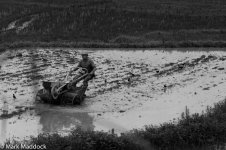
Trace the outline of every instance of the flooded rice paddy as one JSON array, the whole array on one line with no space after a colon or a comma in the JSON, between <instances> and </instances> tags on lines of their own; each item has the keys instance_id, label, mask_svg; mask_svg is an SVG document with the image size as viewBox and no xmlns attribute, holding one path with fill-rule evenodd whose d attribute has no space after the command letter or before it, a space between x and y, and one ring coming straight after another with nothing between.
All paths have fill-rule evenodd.
<instances>
[{"instance_id":1,"label":"flooded rice paddy","mask_svg":"<svg viewBox=\"0 0 226 150\"><path fill-rule=\"evenodd\" d=\"M26 49L10 50L5 52L0 55L0 79L1 83L0 87L0 143L9 138L13 138L19 140L45 132L51 132L68 133L70 130L79 126L85 130L100 130L109 131L113 128L118 133L125 132L134 128L141 128L145 125L156 125L170 121L175 121L185 109L186 105L189 108L191 113L202 113L208 105L211 106L215 103L225 99L226 95L226 53L224 49L214 50L209 49L149 50L87 50L97 66L96 77L89 84L85 100L80 106L58 106L39 103L35 102L35 97L38 90L42 88L41 84L43 80L56 81L63 80L70 68L75 67L81 58L78 53L82 50L65 48L24 48Z\"/></svg>"}]
</instances>

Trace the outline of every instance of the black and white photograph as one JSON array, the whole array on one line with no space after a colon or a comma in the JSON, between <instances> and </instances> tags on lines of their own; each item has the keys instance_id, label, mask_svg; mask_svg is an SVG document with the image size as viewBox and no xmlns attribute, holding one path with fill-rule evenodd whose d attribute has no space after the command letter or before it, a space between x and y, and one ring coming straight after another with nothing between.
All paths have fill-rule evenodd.
<instances>
[{"instance_id":1,"label":"black and white photograph","mask_svg":"<svg viewBox=\"0 0 226 150\"><path fill-rule=\"evenodd\" d=\"M0 0L0 150L226 150L226 0Z\"/></svg>"}]
</instances>

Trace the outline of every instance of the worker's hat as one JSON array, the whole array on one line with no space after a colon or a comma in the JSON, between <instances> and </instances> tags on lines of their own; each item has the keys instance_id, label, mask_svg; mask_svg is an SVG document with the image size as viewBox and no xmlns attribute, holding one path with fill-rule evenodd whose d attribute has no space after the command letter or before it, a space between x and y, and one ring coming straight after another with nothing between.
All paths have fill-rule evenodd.
<instances>
[{"instance_id":1,"label":"worker's hat","mask_svg":"<svg viewBox=\"0 0 226 150\"><path fill-rule=\"evenodd\" d=\"M88 52L84 51L80 52L80 55L88 55Z\"/></svg>"}]
</instances>

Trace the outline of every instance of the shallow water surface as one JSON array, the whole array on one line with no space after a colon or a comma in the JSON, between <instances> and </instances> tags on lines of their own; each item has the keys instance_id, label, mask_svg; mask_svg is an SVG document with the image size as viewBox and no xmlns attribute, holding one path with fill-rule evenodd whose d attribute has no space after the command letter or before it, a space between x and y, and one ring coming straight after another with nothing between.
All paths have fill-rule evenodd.
<instances>
[{"instance_id":1,"label":"shallow water surface","mask_svg":"<svg viewBox=\"0 0 226 150\"><path fill-rule=\"evenodd\" d=\"M199 49L163 50L87 50L97 66L96 78L89 83L85 101L79 106L55 106L46 104L42 104L35 102L35 96L38 90L41 89L41 81L45 80L54 81L63 80L70 68L75 67L79 60L81 59L79 53L81 50L65 48L33 48L31 49L22 49L6 51L0 55L1 68L0 73L1 86L0 91L0 136L1 142L8 138L22 139L27 138L31 135L35 136L40 133L47 132L51 132L68 133L70 130L79 126L84 130L99 130L110 131L113 127L117 133L124 132L136 128L140 128L152 124L156 125L168 121L175 121L185 109L186 105L189 108L191 113L200 113L205 110L207 105L211 106L215 103L225 99L226 81L225 71L226 61L226 53L223 49L206 51Z\"/></svg>"}]
</instances>

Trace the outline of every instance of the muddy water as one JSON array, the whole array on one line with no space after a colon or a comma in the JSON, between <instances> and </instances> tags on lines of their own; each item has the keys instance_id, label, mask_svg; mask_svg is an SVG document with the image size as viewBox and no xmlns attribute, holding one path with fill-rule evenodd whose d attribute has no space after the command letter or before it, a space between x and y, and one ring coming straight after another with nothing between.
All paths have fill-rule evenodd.
<instances>
[{"instance_id":1,"label":"muddy water","mask_svg":"<svg viewBox=\"0 0 226 150\"><path fill-rule=\"evenodd\" d=\"M0 143L9 138L20 139L27 138L31 135L35 136L39 133L50 132L68 133L71 129L79 126L85 130L99 130L110 131L113 127L118 133L127 131L134 128L140 128L152 124L156 125L168 121L175 121L185 109L186 105L189 108L191 113L202 113L208 105L212 106L216 102L224 100L226 87L226 53L223 49L217 50L197 49L163 50L88 50L98 69L96 73L96 78L89 83L89 87L86 93L87 97L83 103L79 106L55 106L46 104L42 104L35 102L35 95L37 90L41 89L41 81L45 80L54 81L58 81L64 79L68 70L76 65L81 58L78 52L82 50L61 48L34 48L32 49L23 49L6 51L0 55L1 68L0 71L0 79L1 83L0 87Z\"/></svg>"}]
</instances>

